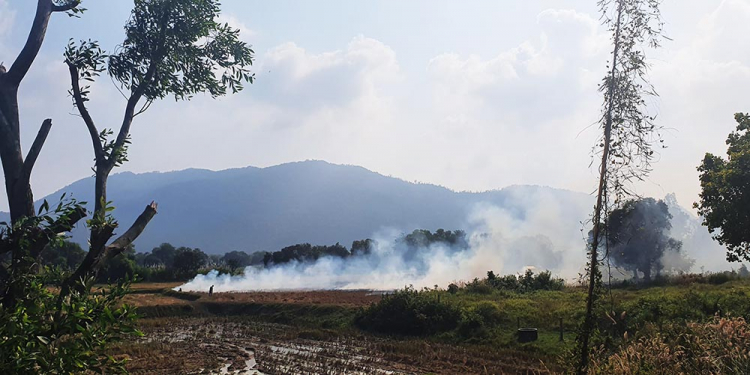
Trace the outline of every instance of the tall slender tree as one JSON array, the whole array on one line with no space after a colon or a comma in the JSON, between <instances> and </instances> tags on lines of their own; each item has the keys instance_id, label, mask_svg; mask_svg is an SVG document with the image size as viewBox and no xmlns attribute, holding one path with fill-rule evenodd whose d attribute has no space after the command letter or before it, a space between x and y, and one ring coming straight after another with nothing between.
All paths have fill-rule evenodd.
<instances>
[{"instance_id":1,"label":"tall slender tree","mask_svg":"<svg viewBox=\"0 0 750 375\"><path fill-rule=\"evenodd\" d=\"M616 204L631 194L630 183L644 178L651 170L654 143L662 143L658 127L655 123L655 117L648 115L646 97L657 95L653 87L648 81L646 75L649 66L645 59L644 47L649 46L655 48L661 44L663 24L659 8L661 0L600 0L598 4L603 22L612 34L613 48L607 74L598 88L604 95L602 114L599 122L602 133L594 148L595 154L601 157L596 203L592 221L593 225L593 238L589 247L588 288L585 317L578 335L576 353L578 360L576 372L581 375L586 372L589 362L591 336L595 329L595 306L597 298L597 289L601 283L599 247L599 241L607 226L602 219L607 217L610 203Z\"/></svg>"},{"instance_id":2,"label":"tall slender tree","mask_svg":"<svg viewBox=\"0 0 750 375\"><path fill-rule=\"evenodd\" d=\"M90 247L87 256L78 268L63 285L62 298L75 281L89 274L95 274L102 264L121 253L144 229L156 212L156 204L152 202L129 229L115 241L107 244L119 224L106 214L111 208L107 198L107 181L112 170L127 161L127 151L130 140L130 129L135 117L147 110L153 102L171 95L177 100L186 100L199 93L207 93L215 97L242 90L244 82L253 82L254 76L249 70L253 57L253 50L239 39L239 31L217 21L220 11L218 0L135 0L135 6L125 27L126 38L113 54L106 54L95 41L70 42L64 55L71 79L71 97L90 135L95 156L95 206L91 226ZM89 88L80 83L93 81L105 70L126 94L126 103L120 127L117 131L98 128L87 107Z\"/></svg>"}]
</instances>

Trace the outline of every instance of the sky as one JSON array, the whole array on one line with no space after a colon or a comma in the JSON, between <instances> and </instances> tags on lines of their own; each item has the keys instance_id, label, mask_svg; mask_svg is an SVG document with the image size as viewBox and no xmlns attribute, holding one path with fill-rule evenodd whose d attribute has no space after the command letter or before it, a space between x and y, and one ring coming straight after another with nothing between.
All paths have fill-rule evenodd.
<instances>
[{"instance_id":1,"label":"sky","mask_svg":"<svg viewBox=\"0 0 750 375\"><path fill-rule=\"evenodd\" d=\"M241 37L256 51L255 83L239 94L217 99L199 95L187 103L164 99L134 121L129 160L119 171L147 172L202 168L217 170L251 165L261 167L309 159L356 165L405 180L433 183L457 190L482 191L518 184L542 185L590 193L596 185L598 171L590 164L602 99L597 87L604 75L611 45L594 0L458 1L422 0L340 1L269 1L222 0L222 20L242 30ZM651 176L634 188L642 195L660 197L673 192L686 208L698 199L700 189L696 167L706 152L724 155L726 135L735 128L733 113L750 110L746 94L750 81L750 51L741 40L750 34L750 0L663 0L662 9L667 40L660 50L648 50L649 78L661 96L649 99L649 113L657 116L668 148L658 151ZM61 56L68 39L95 39L109 52L122 41L132 1L85 0L87 11L80 20L56 13L50 23L45 44L20 90L22 141L27 150L43 119L53 118L53 128L31 178L37 199L92 173L93 153L84 123L75 115L67 92L70 82ZM33 15L35 1L0 0L0 61L9 67L25 41ZM100 127L118 126L126 101L105 75L93 85L89 110ZM3 193L0 209L8 209Z\"/></svg>"}]
</instances>

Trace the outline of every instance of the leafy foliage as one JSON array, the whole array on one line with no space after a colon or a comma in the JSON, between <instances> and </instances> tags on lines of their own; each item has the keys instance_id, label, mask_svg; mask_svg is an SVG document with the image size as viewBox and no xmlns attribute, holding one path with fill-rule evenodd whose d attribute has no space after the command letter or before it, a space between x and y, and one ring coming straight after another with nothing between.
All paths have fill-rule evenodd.
<instances>
[{"instance_id":1,"label":"leafy foliage","mask_svg":"<svg viewBox=\"0 0 750 375\"><path fill-rule=\"evenodd\" d=\"M205 253L203 253L200 249L180 248L176 252L173 265L177 276L181 278L190 277L190 275L195 275L203 267L207 264L208 259Z\"/></svg>"},{"instance_id":2,"label":"leafy foliage","mask_svg":"<svg viewBox=\"0 0 750 375\"><path fill-rule=\"evenodd\" d=\"M487 288L509 292L524 293L545 290L561 290L566 285L563 279L553 277L551 272L547 270L536 274L531 269L527 269L523 275L507 275L500 277L496 276L493 271L488 271L486 279L481 280L475 279L471 282L466 284L465 288L467 292L474 293L488 293L483 289Z\"/></svg>"},{"instance_id":3,"label":"leafy foliage","mask_svg":"<svg viewBox=\"0 0 750 375\"><path fill-rule=\"evenodd\" d=\"M668 206L662 200L658 201L652 198L635 200L628 200L619 208L612 211L608 217L607 244L610 250L609 255L615 266L623 268L634 273L634 278L638 278L638 272L642 273L646 281L650 281L654 272L658 277L665 268L671 266L663 262L663 257L669 253L681 256L682 246L681 242L666 235L672 227L671 222L672 216L669 212ZM691 265L690 261L684 260L684 265Z\"/></svg>"},{"instance_id":4,"label":"leafy foliage","mask_svg":"<svg viewBox=\"0 0 750 375\"><path fill-rule=\"evenodd\" d=\"M598 2L604 23L612 34L615 52L608 66L608 72L598 88L603 93L604 101L600 125L603 129L609 123L612 130L607 137L602 131L602 136L596 144L595 149L604 152L606 142L608 156L606 165L607 189L618 201L629 194L628 182L641 180L651 171L651 164L654 154L654 143L663 144L660 133L661 128L655 124L655 116L647 114L648 105L646 98L657 95L653 86L647 79L649 65L646 60L644 46L655 48L660 47L663 37L663 24L659 7L661 0L601 0Z\"/></svg>"},{"instance_id":5,"label":"leafy foliage","mask_svg":"<svg viewBox=\"0 0 750 375\"><path fill-rule=\"evenodd\" d=\"M61 242L51 244L42 252L40 261L42 265L47 266L58 267L67 271L72 271L78 266L85 257L86 252L79 244L66 240L59 241Z\"/></svg>"},{"instance_id":6,"label":"leafy foliage","mask_svg":"<svg viewBox=\"0 0 750 375\"><path fill-rule=\"evenodd\" d=\"M598 241L606 229L602 220L609 212L610 197L617 204L631 194L628 184L634 180L641 180L650 172L653 155L653 145L657 140L661 143L660 128L655 125L655 117L648 114L646 98L657 94L647 78L648 64L645 57L644 44L656 49L661 44L663 24L659 7L661 0L598 0L602 21L609 28L613 44L612 57L607 67L608 72L599 87L604 96L602 111L599 123L602 132L593 149L595 155L601 155L597 200L593 217L593 240L589 250L589 261L587 265L588 289L586 314L577 337L577 374L583 374L587 367L590 350L590 340L595 331L595 311L601 284L601 273L599 266Z\"/></svg>"},{"instance_id":7,"label":"leafy foliage","mask_svg":"<svg viewBox=\"0 0 750 375\"><path fill-rule=\"evenodd\" d=\"M440 301L438 295L425 291L419 291L410 286L389 295L384 295L382 300L360 311L355 318L355 324L361 328L378 332L405 335L424 335L451 330L457 327L461 318L461 309L451 303Z\"/></svg>"},{"instance_id":8,"label":"leafy foliage","mask_svg":"<svg viewBox=\"0 0 750 375\"><path fill-rule=\"evenodd\" d=\"M59 311L56 307L57 297L46 285L50 281L43 275L27 275L23 281L26 295L12 308L0 308L0 374L61 374L80 373L87 370L102 373L125 373L124 362L103 354L105 347L127 335L141 335L133 326L136 315L133 308L119 302L129 289L129 281L125 280L114 286L91 293L71 293ZM90 288L92 280L87 280L86 285Z\"/></svg>"},{"instance_id":9,"label":"leafy foliage","mask_svg":"<svg viewBox=\"0 0 750 375\"><path fill-rule=\"evenodd\" d=\"M269 255L271 263L277 265L287 263L293 261L303 262L308 261L314 261L322 257L329 256L344 258L350 256L351 254L346 248L338 243L329 246L321 245L314 246L308 243L298 244L283 248L279 251L274 252Z\"/></svg>"},{"instance_id":10,"label":"leafy foliage","mask_svg":"<svg viewBox=\"0 0 750 375\"><path fill-rule=\"evenodd\" d=\"M107 283L116 282L119 280L136 278L137 269L135 259L135 248L131 245L124 251L103 264L97 275L97 281Z\"/></svg>"},{"instance_id":11,"label":"leafy foliage","mask_svg":"<svg viewBox=\"0 0 750 375\"><path fill-rule=\"evenodd\" d=\"M252 82L254 78L247 67L252 64L253 52L239 37L239 31L216 21L220 13L219 2L215 0L136 0L132 15L125 27L126 39L118 49L108 59L108 73L124 87L130 90L142 87L144 98L151 100L171 95L178 99L187 99L196 93L207 92L214 97L225 95L228 89L235 93L243 88L243 82ZM217 79L215 71L219 71L221 76Z\"/></svg>"},{"instance_id":12,"label":"leafy foliage","mask_svg":"<svg viewBox=\"0 0 750 375\"><path fill-rule=\"evenodd\" d=\"M434 234L430 230L418 229L401 237L396 241L405 244L411 248L426 248L434 244L442 243L448 246L456 246L463 249L468 248L468 244L465 232L461 230L449 231L451 230L438 229Z\"/></svg>"},{"instance_id":13,"label":"leafy foliage","mask_svg":"<svg viewBox=\"0 0 750 375\"><path fill-rule=\"evenodd\" d=\"M700 176L701 189L700 201L694 204L703 220L703 224L720 244L727 247L727 260L736 262L744 260L750 262L750 203L750 131L750 114L736 113L735 118L737 125L736 130L728 135L726 143L728 146L726 159L707 153L698 169Z\"/></svg>"},{"instance_id":14,"label":"leafy foliage","mask_svg":"<svg viewBox=\"0 0 750 375\"><path fill-rule=\"evenodd\" d=\"M377 245L377 242L373 240L368 238L363 240L356 240L352 242L351 249L351 255L355 256L360 255L367 255L371 253L373 248Z\"/></svg>"}]
</instances>

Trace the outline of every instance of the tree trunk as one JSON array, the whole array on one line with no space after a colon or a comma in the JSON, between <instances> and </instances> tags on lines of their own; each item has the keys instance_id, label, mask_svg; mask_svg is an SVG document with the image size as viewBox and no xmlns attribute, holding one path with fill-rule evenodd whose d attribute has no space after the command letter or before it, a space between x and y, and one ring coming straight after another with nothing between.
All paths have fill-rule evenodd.
<instances>
[{"instance_id":1,"label":"tree trunk","mask_svg":"<svg viewBox=\"0 0 750 375\"><path fill-rule=\"evenodd\" d=\"M0 156L2 163L5 181L6 193L8 200L12 222L15 222L23 217L34 216L33 194L28 180L24 181L23 174L23 167L24 161L18 131L19 127L18 118L17 87L7 87L0 77L0 116L3 116L0 120Z\"/></svg>"},{"instance_id":2,"label":"tree trunk","mask_svg":"<svg viewBox=\"0 0 750 375\"><path fill-rule=\"evenodd\" d=\"M593 314L598 268L598 248L602 231L601 217L604 210L604 197L607 187L607 172L609 152L611 140L612 118L614 103L615 78L619 48L620 30L623 7L623 0L619 0L618 7L612 65L608 90L608 96L607 113L605 121L602 156L597 198L593 220L593 238L591 246L590 264L586 311L581 335L579 359L577 374L582 375L587 371L590 353L589 342L595 320Z\"/></svg>"},{"instance_id":3,"label":"tree trunk","mask_svg":"<svg viewBox=\"0 0 750 375\"><path fill-rule=\"evenodd\" d=\"M18 104L18 90L19 86L35 59L44 40L47 28L52 12L57 10L51 0L38 0L35 16L26 43L8 71L0 65L0 157L2 161L6 190L11 216L11 221L15 222L22 218L35 215L34 208L33 196L29 182L30 166L28 166L29 171L24 171L24 158L22 152L20 140L20 120Z\"/></svg>"}]
</instances>

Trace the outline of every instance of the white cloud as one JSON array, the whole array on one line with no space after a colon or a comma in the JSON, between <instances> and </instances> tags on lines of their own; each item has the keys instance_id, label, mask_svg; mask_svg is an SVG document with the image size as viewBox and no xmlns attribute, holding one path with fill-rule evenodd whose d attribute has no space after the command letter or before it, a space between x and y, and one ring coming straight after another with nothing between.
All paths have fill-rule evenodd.
<instances>
[{"instance_id":1,"label":"white cloud","mask_svg":"<svg viewBox=\"0 0 750 375\"><path fill-rule=\"evenodd\" d=\"M587 168L596 127L577 135L598 119L601 101L597 86L603 76L610 49L609 37L594 14L577 6L575 10L538 9L525 24L530 31L491 36L455 29L467 38L488 38L480 45L505 45L492 53L438 41L416 57L409 48L422 51L422 47L394 41L381 32L377 39L359 36L344 42L279 36L267 51L258 51L255 67L258 81L241 94L216 100L199 97L188 103L160 102L135 122L130 161L125 168L137 171L180 169L190 167L224 168L251 165L262 166L303 159L323 159L339 163L356 164L402 178L442 184L456 189L483 190L524 183L541 184L590 192L595 182L595 172ZM746 109L746 88L750 83L749 50L741 48L738 35L750 35L747 0L726 0L719 3L701 3L705 11L691 12L679 3L664 2L675 9L665 13L669 34L676 40L650 56L655 63L650 75L662 98L654 100L660 125L677 130L667 132L668 149L662 152L650 181L639 190L643 193L658 196L674 191L686 206L697 198L698 186L695 167L704 151L723 153L726 134L733 128L732 113ZM73 138L60 130L63 125L80 132L72 142L85 151L59 154L63 146L45 148L47 167L41 159L38 176L43 176L50 190L89 173L90 159L85 133L78 119L68 115L71 106L63 93L68 81L64 73L47 100L38 100L41 94L34 88L51 87L46 76L60 73L36 68L31 73L40 77L35 84L31 75L22 90L24 115L34 125L43 111L55 120L54 136ZM122 102L103 76L91 104L100 122L110 121L115 113L121 113ZM247 20L229 12L222 20L247 31ZM260 34L270 39L270 30L259 23L257 32L242 36L250 42ZM9 1L0 0L0 21L5 14ZM78 164L76 168L59 169L60 163ZM170 157L153 157L156 149ZM53 178L45 171L60 170ZM34 139L32 127L25 139Z\"/></svg>"},{"instance_id":2,"label":"white cloud","mask_svg":"<svg viewBox=\"0 0 750 375\"><path fill-rule=\"evenodd\" d=\"M221 14L216 21L222 24L226 23L232 28L240 31L240 39L248 43L252 44L252 40L258 33L249 27L237 17L232 14Z\"/></svg>"},{"instance_id":3,"label":"white cloud","mask_svg":"<svg viewBox=\"0 0 750 375\"><path fill-rule=\"evenodd\" d=\"M10 6L6 0L0 0L0 38L6 36L12 28L14 23L16 12Z\"/></svg>"},{"instance_id":4,"label":"white cloud","mask_svg":"<svg viewBox=\"0 0 750 375\"><path fill-rule=\"evenodd\" d=\"M537 40L527 40L515 47L486 60L474 54L464 58L456 54L443 54L431 59L428 70L435 84L434 91L436 106L450 111L479 112L486 110L501 114L503 118L514 117L524 118L531 113L521 113L534 110L538 120L539 110L548 109L547 115L562 116L575 108L583 96L592 91L592 86L583 74L592 70L600 70L597 57L601 57L601 37L597 33L596 22L588 15L569 10L547 9L537 17L541 32Z\"/></svg>"},{"instance_id":5,"label":"white cloud","mask_svg":"<svg viewBox=\"0 0 750 375\"><path fill-rule=\"evenodd\" d=\"M290 109L316 109L336 107L343 107L362 98L377 99L383 87L393 82L400 72L395 53L391 48L376 40L360 36L353 39L344 50L314 54L293 43L286 43L272 49L259 59L258 67L258 85L265 100L278 106L284 106Z\"/></svg>"},{"instance_id":6,"label":"white cloud","mask_svg":"<svg viewBox=\"0 0 750 375\"><path fill-rule=\"evenodd\" d=\"M16 11L10 7L9 3L5 0L0 0L0 56L8 56L10 52L8 49L8 37L13 27L16 15ZM12 61L0 61L2 63L8 68Z\"/></svg>"}]
</instances>

